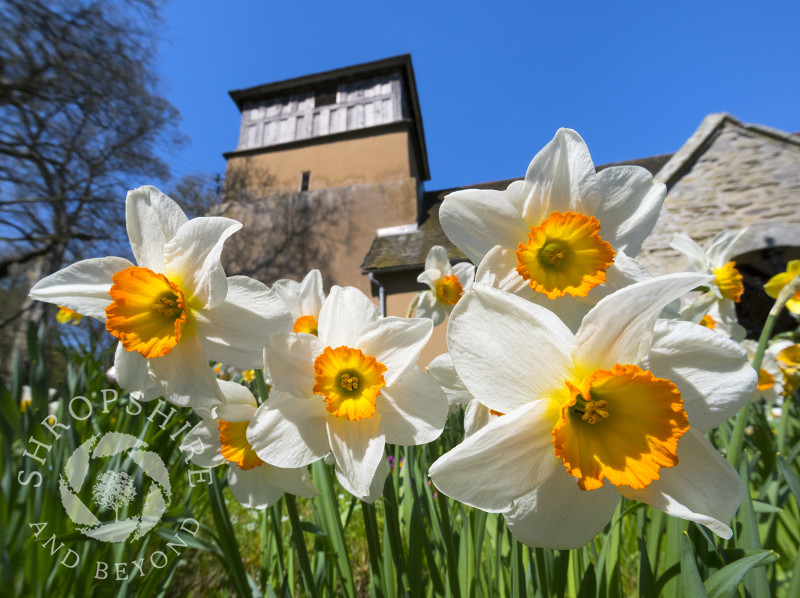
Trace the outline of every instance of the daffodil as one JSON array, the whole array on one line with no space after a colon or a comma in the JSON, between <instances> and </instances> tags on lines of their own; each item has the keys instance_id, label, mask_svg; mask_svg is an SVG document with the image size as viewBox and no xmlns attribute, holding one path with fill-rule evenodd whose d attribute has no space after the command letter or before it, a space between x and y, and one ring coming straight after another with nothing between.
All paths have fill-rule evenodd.
<instances>
[{"instance_id":1,"label":"daffodil","mask_svg":"<svg viewBox=\"0 0 800 598\"><path fill-rule=\"evenodd\" d=\"M83 317L82 315L68 308L59 305L59 310L56 315L56 319L59 323L76 325L80 323Z\"/></svg>"},{"instance_id":2,"label":"daffodil","mask_svg":"<svg viewBox=\"0 0 800 598\"><path fill-rule=\"evenodd\" d=\"M575 330L584 314L605 295L649 276L646 270L633 259L656 222L666 193L666 186L655 181L646 169L633 166L609 167L597 173L584 141L574 130L560 129L553 140L534 157L523 181L515 181L504 191L474 189L457 191L447 196L440 207L441 226L452 242L479 266L476 280L521 295L556 312Z\"/></svg>"},{"instance_id":3,"label":"daffodil","mask_svg":"<svg viewBox=\"0 0 800 598\"><path fill-rule=\"evenodd\" d=\"M319 314L318 336L302 333L275 333L265 351L266 363L273 387L271 398L260 406L248 430L247 439L261 460L280 467L302 467L330 454L335 462L335 470L340 483L354 495L370 501L377 499L388 467L384 451L385 443L415 445L430 442L441 434L448 412L448 404L443 392L435 380L417 368L416 361L434 326L429 319L382 318L374 304L358 289L333 287Z\"/></svg>"},{"instance_id":4,"label":"daffodil","mask_svg":"<svg viewBox=\"0 0 800 598\"><path fill-rule=\"evenodd\" d=\"M690 322L658 319L663 306L689 290L710 281L710 276L685 273L658 277L626 287L603 299L586 315L576 335L552 312L514 295L476 283L453 311L448 330L448 343L455 368L470 393L484 405L503 414L432 464L429 475L439 490L467 504L492 512L502 512L512 533L527 545L564 549L582 546L610 520L621 495L642 502L675 516L701 523L722 537L732 536L727 524L743 499L744 485L736 472L716 451L704 435L747 403L757 379L744 350L732 341Z\"/></svg>"},{"instance_id":5,"label":"daffodil","mask_svg":"<svg viewBox=\"0 0 800 598\"><path fill-rule=\"evenodd\" d=\"M776 339L769 342L764 353L758 375L758 382L753 394L753 400L761 399L773 404L781 405L785 394L793 390L793 373L792 358L796 358L800 346L787 339ZM746 338L741 344L746 350L751 361L754 357L759 343Z\"/></svg>"},{"instance_id":6,"label":"daffodil","mask_svg":"<svg viewBox=\"0 0 800 598\"><path fill-rule=\"evenodd\" d=\"M229 218L207 217L189 220L176 203L155 188L147 186L129 192L126 201L127 230L136 265L121 257L94 258L78 262L39 281L30 292L31 298L59 305L105 322L107 330L121 342L115 356L115 367L120 385L129 390L143 390L155 383L166 399L180 406L209 406L219 400L214 376L208 365L209 358L242 368L260 367L263 345L277 319L285 315L283 307L271 297L263 284L243 276L226 277L219 258L224 241L242 226Z\"/></svg>"},{"instance_id":7,"label":"daffodil","mask_svg":"<svg viewBox=\"0 0 800 598\"><path fill-rule=\"evenodd\" d=\"M435 326L443 323L446 317L474 279L475 273L475 266L469 263L459 263L454 266L450 264L446 249L442 246L436 245L431 248L426 258L424 271L418 276L417 281L430 287L429 291L422 292L417 307L416 315L420 317L431 318Z\"/></svg>"},{"instance_id":8,"label":"daffodil","mask_svg":"<svg viewBox=\"0 0 800 598\"><path fill-rule=\"evenodd\" d=\"M747 332L739 325L736 317L735 304L739 302L744 291L743 277L737 268L735 261L730 260L737 242L746 232L746 228L736 231L724 230L715 236L706 251L692 239L683 233L675 234L670 242L670 246L687 256L691 262L691 267L694 271L714 275L708 291L690 300L681 310L680 318L701 324L737 341L743 340Z\"/></svg>"},{"instance_id":9,"label":"daffodil","mask_svg":"<svg viewBox=\"0 0 800 598\"><path fill-rule=\"evenodd\" d=\"M299 332L317 335L319 313L325 298L321 274L319 270L314 269L309 272L300 283L289 279L282 279L275 282L271 289L271 293L284 304L290 316L282 331Z\"/></svg>"},{"instance_id":10,"label":"daffodil","mask_svg":"<svg viewBox=\"0 0 800 598\"><path fill-rule=\"evenodd\" d=\"M246 430L257 408L256 400L250 391L242 385L228 381L220 381L219 386L225 402L214 407L209 414L184 437L180 447L194 464L203 467L214 467L228 463L228 480L231 493L243 506L262 509L276 503L285 492L312 498L317 492L311 481L306 468L284 469L267 464L260 459L247 442Z\"/></svg>"},{"instance_id":11,"label":"daffodil","mask_svg":"<svg viewBox=\"0 0 800 598\"><path fill-rule=\"evenodd\" d=\"M786 271L773 276L764 286L765 290L770 297L776 299L780 291L790 282L800 274L800 260L793 260L788 263ZM786 301L785 307L793 314L800 315L800 288Z\"/></svg>"}]
</instances>

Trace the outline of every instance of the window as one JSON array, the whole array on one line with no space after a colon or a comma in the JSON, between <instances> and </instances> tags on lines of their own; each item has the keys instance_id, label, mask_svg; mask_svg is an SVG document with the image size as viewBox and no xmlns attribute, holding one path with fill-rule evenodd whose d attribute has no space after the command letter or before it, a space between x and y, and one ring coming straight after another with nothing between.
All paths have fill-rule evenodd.
<instances>
[{"instance_id":1,"label":"window","mask_svg":"<svg viewBox=\"0 0 800 598\"><path fill-rule=\"evenodd\" d=\"M301 192L308 191L309 187L310 177L310 171L304 171L301 176L300 189Z\"/></svg>"}]
</instances>

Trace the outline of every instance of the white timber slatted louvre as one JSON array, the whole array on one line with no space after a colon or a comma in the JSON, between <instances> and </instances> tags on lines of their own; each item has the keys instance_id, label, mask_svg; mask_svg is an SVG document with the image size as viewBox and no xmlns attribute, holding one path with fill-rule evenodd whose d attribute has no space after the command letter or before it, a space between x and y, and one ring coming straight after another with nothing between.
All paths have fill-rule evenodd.
<instances>
[{"instance_id":1,"label":"white timber slatted louvre","mask_svg":"<svg viewBox=\"0 0 800 598\"><path fill-rule=\"evenodd\" d=\"M344 83L336 86L246 103L243 107L241 129L238 150L247 150L376 126L397 122L409 117L400 73L393 73Z\"/></svg>"}]
</instances>

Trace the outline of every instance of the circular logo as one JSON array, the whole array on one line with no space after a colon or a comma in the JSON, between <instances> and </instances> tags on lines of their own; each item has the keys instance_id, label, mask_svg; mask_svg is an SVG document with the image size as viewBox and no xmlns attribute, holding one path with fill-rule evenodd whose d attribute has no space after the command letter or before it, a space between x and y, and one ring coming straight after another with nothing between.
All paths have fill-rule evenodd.
<instances>
[{"instance_id":1,"label":"circular logo","mask_svg":"<svg viewBox=\"0 0 800 598\"><path fill-rule=\"evenodd\" d=\"M157 524L166 509L171 493L171 487L166 466L157 454L146 450L147 443L129 434L109 432L98 439L97 435L93 436L77 448L67 461L64 474L58 477L62 503L69 517L80 531L85 535L104 542L123 542L133 534L133 540L139 539ZM100 513L105 513L103 522L85 503L95 504ZM128 512L132 506L140 506L140 514L131 516ZM138 465L138 471L131 473L119 469Z\"/></svg>"}]
</instances>

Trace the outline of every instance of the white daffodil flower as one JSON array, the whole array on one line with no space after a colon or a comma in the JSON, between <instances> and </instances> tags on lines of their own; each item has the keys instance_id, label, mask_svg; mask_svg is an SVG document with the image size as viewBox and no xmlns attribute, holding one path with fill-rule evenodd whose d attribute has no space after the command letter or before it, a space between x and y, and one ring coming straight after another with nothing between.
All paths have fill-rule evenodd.
<instances>
[{"instance_id":1,"label":"white daffodil flower","mask_svg":"<svg viewBox=\"0 0 800 598\"><path fill-rule=\"evenodd\" d=\"M387 466L384 444L416 445L430 442L441 434L448 412L447 398L435 380L417 368L418 355L432 333L433 323L427 319L382 318L370 299L356 289L333 286L319 314L318 336L300 333L274 333L266 350L266 362L273 385L273 395L258 408L247 434L248 441L261 459L278 467L302 467L332 453L338 479L349 492L365 500L374 501L382 488Z\"/></svg>"},{"instance_id":2,"label":"white daffodil flower","mask_svg":"<svg viewBox=\"0 0 800 598\"><path fill-rule=\"evenodd\" d=\"M446 250L443 246L435 245L431 249L426 257L425 270L418 276L417 281L430 286L430 291L422 291L417 308L416 316L432 319L435 327L444 322L446 317L475 278L475 265L468 263L461 263L451 266Z\"/></svg>"},{"instance_id":3,"label":"white daffodil flower","mask_svg":"<svg viewBox=\"0 0 800 598\"><path fill-rule=\"evenodd\" d=\"M752 396L753 400L762 399L773 404L782 404L786 381L781 361L778 356L795 344L791 340L779 339L769 343L764 353L758 375L758 382ZM758 347L758 343L750 339L741 341L741 346L748 352L748 357L752 362Z\"/></svg>"},{"instance_id":4,"label":"white daffodil flower","mask_svg":"<svg viewBox=\"0 0 800 598\"><path fill-rule=\"evenodd\" d=\"M691 268L695 271L714 275L710 290L690 301L681 311L680 318L701 324L737 341L743 340L746 334L745 329L737 322L735 304L739 302L744 291L743 278L736 266L735 261L730 261L735 245L746 232L746 228L735 232L726 230L717 234L710 244L708 251L703 250L694 240L682 233L675 234L670 241L670 246L688 257L691 261Z\"/></svg>"},{"instance_id":5,"label":"white daffodil flower","mask_svg":"<svg viewBox=\"0 0 800 598\"><path fill-rule=\"evenodd\" d=\"M208 407L219 401L215 379L208 365L209 358L242 368L260 367L263 346L277 320L288 318L282 305L269 295L267 286L245 276L226 277L219 258L224 241L242 226L239 222L223 217L205 217L189 220L177 204L154 187L146 186L129 192L126 201L127 232L137 265L121 257L94 258L77 262L39 281L29 293L32 298L66 307L104 322L108 331L120 341L114 364L119 385L131 391L145 391L156 385L166 399L179 406Z\"/></svg>"},{"instance_id":6,"label":"white daffodil flower","mask_svg":"<svg viewBox=\"0 0 800 598\"><path fill-rule=\"evenodd\" d=\"M281 332L301 332L316 335L320 310L325 299L321 274L319 270L314 269L309 272L301 282L287 279L277 280L270 289L272 294L284 303L290 316L287 328Z\"/></svg>"},{"instance_id":7,"label":"white daffodil flower","mask_svg":"<svg viewBox=\"0 0 800 598\"><path fill-rule=\"evenodd\" d=\"M448 329L448 344L457 373L469 391L486 407L504 413L431 465L430 475L437 489L462 502L490 512L502 512L512 533L526 545L565 549L584 545L610 520L621 495L650 504L668 514L701 523L722 537L732 536L728 523L743 499L744 485L735 470L720 456L704 435L748 402L757 379L744 350L735 343L693 323L657 318L664 305L691 289L710 280L709 276L686 273L663 276L632 285L604 298L588 313L576 335L550 311L509 293L476 283L454 309Z\"/></svg>"},{"instance_id":8,"label":"white daffodil flower","mask_svg":"<svg viewBox=\"0 0 800 598\"><path fill-rule=\"evenodd\" d=\"M658 218L666 192L666 186L655 181L646 169L634 166L609 167L597 173L584 141L574 130L560 129L553 140L534 157L523 181L515 181L504 191L471 189L453 192L445 198L439 212L442 228L454 244L479 266L476 280L520 295L553 310L574 330L591 307L610 292L649 277L647 270L633 259Z\"/></svg>"},{"instance_id":9,"label":"white daffodil flower","mask_svg":"<svg viewBox=\"0 0 800 598\"><path fill-rule=\"evenodd\" d=\"M229 463L228 480L232 495L245 507L263 509L277 502L285 492L306 497L312 497L318 494L305 467L294 469L284 469L272 466L260 460L246 440L246 430L257 408L257 403L251 392L240 384L228 381L220 381L219 385L226 402L211 409L210 415L194 427L183 439L180 447L195 465L207 468Z\"/></svg>"}]
</instances>

